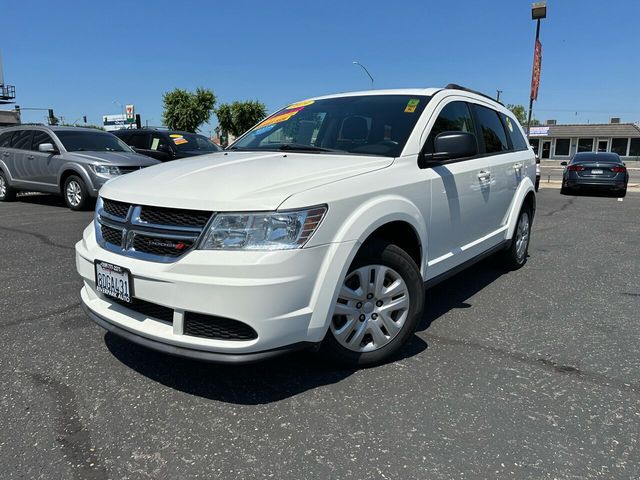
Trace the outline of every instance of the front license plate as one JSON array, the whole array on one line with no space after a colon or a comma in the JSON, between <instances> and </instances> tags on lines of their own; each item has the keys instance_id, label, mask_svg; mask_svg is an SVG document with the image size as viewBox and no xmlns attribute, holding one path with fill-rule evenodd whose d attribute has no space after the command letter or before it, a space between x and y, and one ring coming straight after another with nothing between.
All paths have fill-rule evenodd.
<instances>
[{"instance_id":1,"label":"front license plate","mask_svg":"<svg viewBox=\"0 0 640 480\"><path fill-rule=\"evenodd\" d=\"M95 268L96 290L105 295L125 302L132 303L131 299L133 292L132 276L129 270L125 268L106 262L95 260Z\"/></svg>"},{"instance_id":2,"label":"front license plate","mask_svg":"<svg viewBox=\"0 0 640 480\"><path fill-rule=\"evenodd\" d=\"M603 172L603 170L599 169L592 169L591 172L593 174L602 174Z\"/></svg>"}]
</instances>

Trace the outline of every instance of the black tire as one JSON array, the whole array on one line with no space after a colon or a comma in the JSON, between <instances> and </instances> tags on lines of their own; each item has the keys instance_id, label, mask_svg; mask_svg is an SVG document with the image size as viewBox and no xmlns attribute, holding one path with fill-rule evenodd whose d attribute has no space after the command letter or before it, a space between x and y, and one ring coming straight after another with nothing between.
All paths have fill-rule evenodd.
<instances>
[{"instance_id":1,"label":"black tire","mask_svg":"<svg viewBox=\"0 0 640 480\"><path fill-rule=\"evenodd\" d=\"M85 183L78 175L71 175L65 180L64 184L62 194L66 204L71 210L80 211L87 209L90 202L90 197ZM77 195L74 194L78 191Z\"/></svg>"},{"instance_id":2,"label":"black tire","mask_svg":"<svg viewBox=\"0 0 640 480\"><path fill-rule=\"evenodd\" d=\"M528 248L530 243L532 222L533 220L531 209L528 205L523 205L518 217L513 237L508 248L501 253L501 260L504 266L508 270L516 270L522 267L526 264L528 256ZM523 221L526 221L526 237L523 249L519 247L520 243L518 242L519 230ZM522 220L524 216L526 216L526 220Z\"/></svg>"},{"instance_id":3,"label":"black tire","mask_svg":"<svg viewBox=\"0 0 640 480\"><path fill-rule=\"evenodd\" d=\"M4 172L0 170L0 202L6 202L15 200L17 191L10 186L7 177Z\"/></svg>"},{"instance_id":4,"label":"black tire","mask_svg":"<svg viewBox=\"0 0 640 480\"><path fill-rule=\"evenodd\" d=\"M561 186L560 194L563 195L569 195L570 193L570 192L569 188L568 188L563 185L564 186Z\"/></svg>"},{"instance_id":5,"label":"black tire","mask_svg":"<svg viewBox=\"0 0 640 480\"><path fill-rule=\"evenodd\" d=\"M363 267L379 265L392 269L393 274L399 275L404 283L409 296L407 313L402 325L394 336L387 330L382 321L382 313L378 321L384 331L388 333L391 339L381 347L371 351L361 352L351 350L339 343L334 334L335 322L339 320L338 316L334 316L330 327L320 348L320 352L333 363L345 367L370 367L381 363L387 360L400 350L413 334L420 321L424 304L424 286L418 267L410 256L403 250L397 246L387 242L373 241L365 244L352 263L350 267L346 278L340 281L345 282L349 277L350 273ZM376 323L372 312L366 321ZM388 311L391 317L397 312ZM395 301L395 296L389 301ZM369 303L373 304L375 297ZM360 320L354 318L354 322ZM367 339L366 334L363 341Z\"/></svg>"},{"instance_id":6,"label":"black tire","mask_svg":"<svg viewBox=\"0 0 640 480\"><path fill-rule=\"evenodd\" d=\"M618 198L622 198L626 197L627 189L625 186L624 190L619 191L617 192L617 196Z\"/></svg>"}]
</instances>

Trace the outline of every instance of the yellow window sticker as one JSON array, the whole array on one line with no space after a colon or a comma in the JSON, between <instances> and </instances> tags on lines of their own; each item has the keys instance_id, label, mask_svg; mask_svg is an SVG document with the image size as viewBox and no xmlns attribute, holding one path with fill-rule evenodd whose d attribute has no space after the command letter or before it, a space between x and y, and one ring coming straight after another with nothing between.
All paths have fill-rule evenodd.
<instances>
[{"instance_id":1,"label":"yellow window sticker","mask_svg":"<svg viewBox=\"0 0 640 480\"><path fill-rule=\"evenodd\" d=\"M170 137L173 138L181 138L184 136L180 134L171 134Z\"/></svg>"},{"instance_id":2,"label":"yellow window sticker","mask_svg":"<svg viewBox=\"0 0 640 480\"><path fill-rule=\"evenodd\" d=\"M416 109L420 101L419 99L410 99L404 111L406 113L413 113Z\"/></svg>"}]
</instances>

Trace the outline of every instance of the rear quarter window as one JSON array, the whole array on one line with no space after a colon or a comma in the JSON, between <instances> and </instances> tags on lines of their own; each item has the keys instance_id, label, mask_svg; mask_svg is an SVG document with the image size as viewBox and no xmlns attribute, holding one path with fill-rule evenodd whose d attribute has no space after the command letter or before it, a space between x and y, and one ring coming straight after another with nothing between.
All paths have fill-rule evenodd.
<instances>
[{"instance_id":1,"label":"rear quarter window","mask_svg":"<svg viewBox=\"0 0 640 480\"><path fill-rule=\"evenodd\" d=\"M507 132L511 139L513 150L517 151L528 150L528 145L517 123L512 118L507 115L500 113L500 116L502 120Z\"/></svg>"}]
</instances>

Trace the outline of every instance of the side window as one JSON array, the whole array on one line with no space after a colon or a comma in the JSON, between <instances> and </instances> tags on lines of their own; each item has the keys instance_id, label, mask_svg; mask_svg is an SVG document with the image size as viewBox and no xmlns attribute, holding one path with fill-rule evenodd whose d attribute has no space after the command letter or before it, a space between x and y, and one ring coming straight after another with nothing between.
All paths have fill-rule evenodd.
<instances>
[{"instance_id":1,"label":"side window","mask_svg":"<svg viewBox=\"0 0 640 480\"><path fill-rule=\"evenodd\" d=\"M504 127L496 111L479 105L474 105L485 145L485 152L489 154L509 151L508 141Z\"/></svg>"},{"instance_id":2,"label":"side window","mask_svg":"<svg viewBox=\"0 0 640 480\"><path fill-rule=\"evenodd\" d=\"M50 143L55 146L56 145L50 135L45 132L41 131L34 131L32 142L32 150L38 151L39 145L46 143Z\"/></svg>"},{"instance_id":3,"label":"side window","mask_svg":"<svg viewBox=\"0 0 640 480\"><path fill-rule=\"evenodd\" d=\"M475 133L473 122L467 103L459 101L455 101L446 105L439 114L427 138L424 148L425 153L434 153L434 141L436 136L441 133L447 131L457 131Z\"/></svg>"},{"instance_id":4,"label":"side window","mask_svg":"<svg viewBox=\"0 0 640 480\"><path fill-rule=\"evenodd\" d=\"M516 122L510 117L501 113L500 114L501 118L511 139L511 142L513 146L513 150L517 151L528 150L528 144L523 136L521 131Z\"/></svg>"},{"instance_id":5,"label":"side window","mask_svg":"<svg viewBox=\"0 0 640 480\"><path fill-rule=\"evenodd\" d=\"M12 138L11 147L17 149L30 150L31 146L31 142L32 130L21 130L16 132L15 132Z\"/></svg>"},{"instance_id":6,"label":"side window","mask_svg":"<svg viewBox=\"0 0 640 480\"><path fill-rule=\"evenodd\" d=\"M146 133L136 133L131 136L127 142L131 147L142 149L148 149L149 147L148 143L149 139L149 135Z\"/></svg>"},{"instance_id":7,"label":"side window","mask_svg":"<svg viewBox=\"0 0 640 480\"><path fill-rule=\"evenodd\" d=\"M164 135L157 133L152 133L151 136L151 143L149 149L151 150L155 150L157 151L160 147L169 148L170 148L168 143Z\"/></svg>"},{"instance_id":8,"label":"side window","mask_svg":"<svg viewBox=\"0 0 640 480\"><path fill-rule=\"evenodd\" d=\"M0 135L0 148L4 147L6 148L10 147L11 139L11 137L13 133L13 131L9 131L11 132L7 132Z\"/></svg>"}]
</instances>

